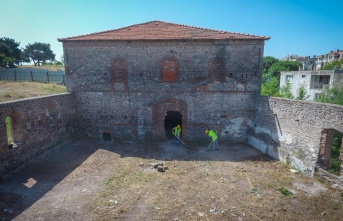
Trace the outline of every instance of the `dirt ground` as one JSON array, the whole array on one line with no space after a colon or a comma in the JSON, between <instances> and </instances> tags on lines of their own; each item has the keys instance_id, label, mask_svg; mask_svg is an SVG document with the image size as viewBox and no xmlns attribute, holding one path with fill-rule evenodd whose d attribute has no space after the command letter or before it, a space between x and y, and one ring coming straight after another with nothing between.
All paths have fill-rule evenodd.
<instances>
[{"instance_id":1,"label":"dirt ground","mask_svg":"<svg viewBox=\"0 0 343 221\"><path fill-rule=\"evenodd\" d=\"M221 150L205 152L206 145L194 144L189 147L175 145L172 140L166 141L123 142L107 143L87 140L78 140L50 151L15 174L2 181L0 185L0 220L151 220L244 220L248 221L275 220L307 220L343 220L343 194L340 190L318 178L311 178L292 172L288 166L272 159L246 144L234 144L220 143Z\"/></svg>"}]
</instances>

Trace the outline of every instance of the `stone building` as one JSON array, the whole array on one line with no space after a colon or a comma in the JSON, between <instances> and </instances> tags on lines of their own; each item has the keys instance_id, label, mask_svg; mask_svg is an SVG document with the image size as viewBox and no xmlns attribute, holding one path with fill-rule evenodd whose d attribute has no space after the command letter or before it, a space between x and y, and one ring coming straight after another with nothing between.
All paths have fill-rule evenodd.
<instances>
[{"instance_id":1,"label":"stone building","mask_svg":"<svg viewBox=\"0 0 343 221\"><path fill-rule=\"evenodd\" d=\"M204 129L212 128L220 134L221 139L233 142L246 142L246 131L251 122L251 117L254 112L254 102L255 96L260 94L261 76L263 57L264 43L269 37L227 32L158 21L152 21L113 30L73 37L57 39L63 43L66 71L66 84L68 91L75 95L77 107L77 124L87 133L92 136L101 136L105 139L127 136L131 137L153 135L172 137L171 128L178 124L182 125L182 138L204 137Z\"/></svg>"},{"instance_id":2,"label":"stone building","mask_svg":"<svg viewBox=\"0 0 343 221\"><path fill-rule=\"evenodd\" d=\"M222 144L247 143L274 158L285 162L311 177L317 168L324 178L331 176L326 170L329 166L333 140L336 133L343 133L343 106L313 102L260 96L260 92L264 42L268 37L218 31L157 21L153 21L119 29L79 36L59 39L63 43L66 72L66 85L69 92L65 94L5 102L0 102L0 178L18 170L28 162L49 149L76 138L74 134L80 132L95 139L112 140L130 140L152 136L172 139L171 128L179 123L182 127L182 138L199 141L207 138L203 130L210 128L216 130ZM337 183L343 184L343 142L341 142L339 160L341 166L340 177L333 176ZM10 129L14 145L10 146L8 132Z\"/></svg>"}]
</instances>

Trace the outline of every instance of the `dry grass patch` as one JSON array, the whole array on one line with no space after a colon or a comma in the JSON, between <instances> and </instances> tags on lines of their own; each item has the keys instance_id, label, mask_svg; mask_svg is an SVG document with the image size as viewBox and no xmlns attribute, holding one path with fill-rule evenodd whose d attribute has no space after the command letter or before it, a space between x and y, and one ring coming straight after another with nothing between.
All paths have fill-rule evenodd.
<instances>
[{"instance_id":1,"label":"dry grass patch","mask_svg":"<svg viewBox=\"0 0 343 221\"><path fill-rule=\"evenodd\" d=\"M293 185L294 181L304 183L317 182L317 180L298 174L291 173L288 167L281 162L273 161L249 161L238 162L203 160L181 160L163 161L168 168L164 173L158 172L150 167L158 161L150 158L121 157L112 164L113 175L108 178L101 193L97 196L91 210L100 216L102 220L231 220L336 220L343 215L342 200L338 192L323 192L316 196L311 196L299 191L295 191ZM284 194L285 190L289 191L293 194Z\"/></svg>"},{"instance_id":2,"label":"dry grass patch","mask_svg":"<svg viewBox=\"0 0 343 221\"><path fill-rule=\"evenodd\" d=\"M15 100L26 98L41 96L57 94L64 93L66 92L66 87L62 85L53 84L49 83L27 82L14 82L0 81L0 102Z\"/></svg>"}]
</instances>

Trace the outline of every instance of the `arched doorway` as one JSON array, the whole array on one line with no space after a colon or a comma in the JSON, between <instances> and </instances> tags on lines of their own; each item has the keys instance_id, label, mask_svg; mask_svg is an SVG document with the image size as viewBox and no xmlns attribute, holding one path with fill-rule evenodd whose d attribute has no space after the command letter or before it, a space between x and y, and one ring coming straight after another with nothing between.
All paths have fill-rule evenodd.
<instances>
[{"instance_id":1,"label":"arched doorway","mask_svg":"<svg viewBox=\"0 0 343 221\"><path fill-rule=\"evenodd\" d=\"M342 132L338 131L334 129L325 129L322 131L322 135L320 143L320 148L317 165L323 169L328 171L329 172L338 176L342 175L343 150L343 137Z\"/></svg>"},{"instance_id":2,"label":"arched doorway","mask_svg":"<svg viewBox=\"0 0 343 221\"><path fill-rule=\"evenodd\" d=\"M182 116L180 112L176 111L167 111L164 121L164 125L165 131L166 136L171 139L175 137L174 136L172 133L172 128L176 127L178 125L182 126ZM182 131L181 129L181 135L179 136L182 136Z\"/></svg>"},{"instance_id":3,"label":"arched doorway","mask_svg":"<svg viewBox=\"0 0 343 221\"><path fill-rule=\"evenodd\" d=\"M179 99L173 98L168 98L159 101L152 105L152 123L153 135L161 136L165 137L166 135L169 137L172 136L171 131L172 126L175 125L180 124L182 130L182 134L184 138L187 134L187 105L185 101ZM167 129L165 126L166 122L165 121L167 115ZM171 133L167 135L167 130Z\"/></svg>"}]
</instances>

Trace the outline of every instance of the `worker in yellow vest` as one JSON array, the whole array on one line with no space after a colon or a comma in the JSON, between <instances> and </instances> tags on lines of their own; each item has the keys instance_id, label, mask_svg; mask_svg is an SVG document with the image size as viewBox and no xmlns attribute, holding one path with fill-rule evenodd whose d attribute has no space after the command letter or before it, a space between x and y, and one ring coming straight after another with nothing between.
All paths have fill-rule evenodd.
<instances>
[{"instance_id":1,"label":"worker in yellow vest","mask_svg":"<svg viewBox=\"0 0 343 221\"><path fill-rule=\"evenodd\" d=\"M218 140L218 136L217 135L213 130L209 129L207 130L205 130L205 132L212 140L210 144L207 149L207 152L210 148L212 144L213 145L213 149L211 150L219 150Z\"/></svg>"},{"instance_id":2,"label":"worker in yellow vest","mask_svg":"<svg viewBox=\"0 0 343 221\"><path fill-rule=\"evenodd\" d=\"M179 145L180 142L179 137L180 139L181 129L180 125L178 125L172 129L172 132L174 135L175 136L174 139L177 145Z\"/></svg>"}]
</instances>

